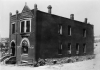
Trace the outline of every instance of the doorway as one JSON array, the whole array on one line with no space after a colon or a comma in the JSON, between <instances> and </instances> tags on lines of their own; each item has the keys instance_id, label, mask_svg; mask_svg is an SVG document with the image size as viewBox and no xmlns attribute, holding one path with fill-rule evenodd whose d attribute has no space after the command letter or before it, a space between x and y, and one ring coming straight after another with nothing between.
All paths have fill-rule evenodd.
<instances>
[{"instance_id":1,"label":"doorway","mask_svg":"<svg viewBox=\"0 0 100 70\"><path fill-rule=\"evenodd\" d=\"M15 56L15 42L11 42L11 49L12 51L11 56Z\"/></svg>"}]
</instances>

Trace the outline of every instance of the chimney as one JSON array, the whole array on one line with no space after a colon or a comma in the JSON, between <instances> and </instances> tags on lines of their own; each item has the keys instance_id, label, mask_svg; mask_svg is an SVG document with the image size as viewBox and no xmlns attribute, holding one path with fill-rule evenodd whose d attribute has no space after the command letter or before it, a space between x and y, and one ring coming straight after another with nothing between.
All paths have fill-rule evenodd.
<instances>
[{"instance_id":1,"label":"chimney","mask_svg":"<svg viewBox=\"0 0 100 70\"><path fill-rule=\"evenodd\" d=\"M37 4L34 4L34 9L37 10Z\"/></svg>"},{"instance_id":2,"label":"chimney","mask_svg":"<svg viewBox=\"0 0 100 70\"><path fill-rule=\"evenodd\" d=\"M16 11L16 17L18 20L18 15L19 11L17 9Z\"/></svg>"},{"instance_id":3,"label":"chimney","mask_svg":"<svg viewBox=\"0 0 100 70\"><path fill-rule=\"evenodd\" d=\"M74 20L74 14L71 14L70 17L70 19Z\"/></svg>"},{"instance_id":4,"label":"chimney","mask_svg":"<svg viewBox=\"0 0 100 70\"><path fill-rule=\"evenodd\" d=\"M10 16L11 18L12 14L10 11Z\"/></svg>"},{"instance_id":5,"label":"chimney","mask_svg":"<svg viewBox=\"0 0 100 70\"><path fill-rule=\"evenodd\" d=\"M85 18L84 23L87 23L87 20L89 19Z\"/></svg>"},{"instance_id":6,"label":"chimney","mask_svg":"<svg viewBox=\"0 0 100 70\"><path fill-rule=\"evenodd\" d=\"M48 8L48 13L51 14L51 12L52 6L50 5L46 8Z\"/></svg>"},{"instance_id":7,"label":"chimney","mask_svg":"<svg viewBox=\"0 0 100 70\"><path fill-rule=\"evenodd\" d=\"M16 10L16 14L20 13L18 12L20 11Z\"/></svg>"}]
</instances>

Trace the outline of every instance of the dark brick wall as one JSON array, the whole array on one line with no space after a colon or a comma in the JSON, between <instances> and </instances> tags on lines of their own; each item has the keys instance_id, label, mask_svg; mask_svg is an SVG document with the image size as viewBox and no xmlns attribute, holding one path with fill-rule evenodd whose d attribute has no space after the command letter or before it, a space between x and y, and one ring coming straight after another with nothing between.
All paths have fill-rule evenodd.
<instances>
[{"instance_id":1,"label":"dark brick wall","mask_svg":"<svg viewBox=\"0 0 100 70\"><path fill-rule=\"evenodd\" d=\"M37 38L36 36L37 40L37 46L38 48L36 52L38 52L38 57L41 58L51 58L64 57L75 56L77 55L76 52L76 43L79 43L79 55L78 53L79 57L80 55L93 54L93 27L92 25L77 21L71 20L67 18L60 17L55 15L53 15L39 11L37 13L37 36L36 34ZM62 55L58 55L58 48L60 43L58 42L61 41L62 43ZM69 55L67 50L68 48L68 43L71 43L72 47L72 53L73 54ZM59 36L58 31L58 25L61 24L62 24L62 36ZM70 25L72 29L72 35L70 36L68 36L68 26ZM83 53L83 44L85 43L87 47L87 51L86 54ZM83 36L83 29L86 29L87 33L87 37L85 39Z\"/></svg>"}]
</instances>

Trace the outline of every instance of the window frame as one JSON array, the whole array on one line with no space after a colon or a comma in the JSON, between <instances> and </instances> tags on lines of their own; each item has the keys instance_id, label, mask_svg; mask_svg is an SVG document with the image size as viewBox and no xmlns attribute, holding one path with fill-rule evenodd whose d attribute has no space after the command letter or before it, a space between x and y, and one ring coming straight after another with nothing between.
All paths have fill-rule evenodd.
<instances>
[{"instance_id":1,"label":"window frame","mask_svg":"<svg viewBox=\"0 0 100 70\"><path fill-rule=\"evenodd\" d=\"M23 18L25 19L21 19L20 22L20 33L28 33L31 32L31 26L32 22L31 24L32 19L31 21L32 18ZM30 21L30 27L29 32L27 32L27 30L26 27L27 29L26 25L27 23L25 22ZM24 20L24 32L21 32L21 22L23 22Z\"/></svg>"}]
</instances>

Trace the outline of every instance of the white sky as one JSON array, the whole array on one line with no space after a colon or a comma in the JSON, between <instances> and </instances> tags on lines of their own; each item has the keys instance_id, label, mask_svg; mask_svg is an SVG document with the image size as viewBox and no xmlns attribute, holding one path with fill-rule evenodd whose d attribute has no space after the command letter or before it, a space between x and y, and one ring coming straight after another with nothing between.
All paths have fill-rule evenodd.
<instances>
[{"instance_id":1,"label":"white sky","mask_svg":"<svg viewBox=\"0 0 100 70\"><path fill-rule=\"evenodd\" d=\"M28 6L31 10L32 9L34 8L34 4L36 3L38 7L39 10L46 12L48 11L47 7L48 5L52 5L53 9L52 7L52 13L57 15L69 18L70 16L70 14L74 14L74 19L80 21L82 21L83 23L84 19L84 18L88 18L88 22L91 22L89 23L94 25L94 35L100 35L100 27L99 29L100 25L100 0L0 0L0 36L3 37L9 37L9 14L11 11L13 15L14 14L16 13L16 10L20 10L18 11L21 12L25 4L26 1Z\"/></svg>"}]
</instances>

